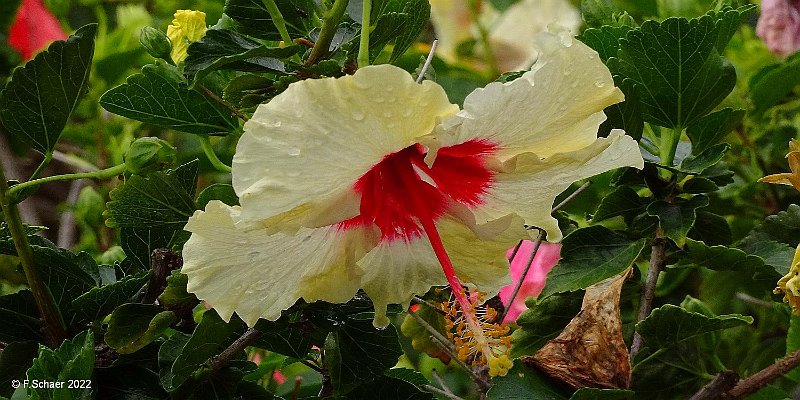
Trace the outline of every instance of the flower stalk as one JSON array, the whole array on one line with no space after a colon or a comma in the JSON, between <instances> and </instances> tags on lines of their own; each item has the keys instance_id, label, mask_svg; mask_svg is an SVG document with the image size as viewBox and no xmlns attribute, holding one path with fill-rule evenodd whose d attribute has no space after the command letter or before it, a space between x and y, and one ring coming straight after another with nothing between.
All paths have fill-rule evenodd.
<instances>
[{"instance_id":1,"label":"flower stalk","mask_svg":"<svg viewBox=\"0 0 800 400\"><path fill-rule=\"evenodd\" d=\"M66 328L61 314L49 289L42 279L33 257L33 253L28 240L17 206L12 200L12 191L23 184L18 185L13 188L9 189L3 167L0 162L0 203L5 221L10 233L23 268L27 282L35 301L37 308L45 326L45 341L51 347L56 348L66 337Z\"/></svg>"},{"instance_id":2,"label":"flower stalk","mask_svg":"<svg viewBox=\"0 0 800 400\"><path fill-rule=\"evenodd\" d=\"M279 33L283 42L287 45L293 44L291 37L288 32L286 25L285 20L277 5L274 0L262 0L263 3L271 17L273 22ZM299 63L300 59L298 55L292 55L292 60Z\"/></svg>"},{"instance_id":3,"label":"flower stalk","mask_svg":"<svg viewBox=\"0 0 800 400\"><path fill-rule=\"evenodd\" d=\"M357 58L357 63L359 68L362 68L370 64L369 55L369 39L371 28L371 0L363 0L362 13L361 29L359 51Z\"/></svg>"},{"instance_id":4,"label":"flower stalk","mask_svg":"<svg viewBox=\"0 0 800 400\"><path fill-rule=\"evenodd\" d=\"M60 181L71 181L81 179L108 179L123 173L126 168L124 163L106 169L95 171L75 173L51 176L32 180L21 183L10 188L7 188L4 177L2 177L3 183L0 189L5 193L6 199L15 200L19 194L24 190L30 188L34 188L46 183Z\"/></svg>"},{"instance_id":5,"label":"flower stalk","mask_svg":"<svg viewBox=\"0 0 800 400\"><path fill-rule=\"evenodd\" d=\"M324 20L322 28L309 56L305 63L306 67L312 65L328 54L329 48L337 29L339 23L347 8L348 0L337 0L328 11Z\"/></svg>"},{"instance_id":6,"label":"flower stalk","mask_svg":"<svg viewBox=\"0 0 800 400\"><path fill-rule=\"evenodd\" d=\"M204 153L213 167L218 171L226 173L230 173L232 169L221 161L217 156L210 142L209 137L205 136L200 136L199 140L201 147Z\"/></svg>"}]
</instances>

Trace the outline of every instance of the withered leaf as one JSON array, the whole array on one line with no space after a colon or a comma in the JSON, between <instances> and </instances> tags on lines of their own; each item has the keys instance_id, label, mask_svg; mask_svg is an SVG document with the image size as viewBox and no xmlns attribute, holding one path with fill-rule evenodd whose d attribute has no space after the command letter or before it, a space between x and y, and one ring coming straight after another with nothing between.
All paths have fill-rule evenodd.
<instances>
[{"instance_id":1,"label":"withered leaf","mask_svg":"<svg viewBox=\"0 0 800 400\"><path fill-rule=\"evenodd\" d=\"M631 267L619 275L607 279L587 288L580 312L571 321L560 335L548 343L532 356L522 357L523 362L539 369L548 375L577 389L589 387L614 389L619 388L629 388L631 383L631 368L628 350L622 335L622 326L620 318L620 294L624 282L631 272Z\"/></svg>"}]
</instances>

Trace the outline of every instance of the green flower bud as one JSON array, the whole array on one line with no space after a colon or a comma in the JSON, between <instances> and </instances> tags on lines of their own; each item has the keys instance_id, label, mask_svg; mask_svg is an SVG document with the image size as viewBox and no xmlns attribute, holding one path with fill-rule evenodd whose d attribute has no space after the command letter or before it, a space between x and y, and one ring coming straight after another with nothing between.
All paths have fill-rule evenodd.
<instances>
[{"instance_id":1,"label":"green flower bud","mask_svg":"<svg viewBox=\"0 0 800 400\"><path fill-rule=\"evenodd\" d=\"M94 226L101 225L103 224L103 218L102 216L105 209L105 198L91 186L87 186L82 189L75 204L74 215L79 220Z\"/></svg>"},{"instance_id":2,"label":"green flower bud","mask_svg":"<svg viewBox=\"0 0 800 400\"><path fill-rule=\"evenodd\" d=\"M148 26L146 26L141 29L140 38L140 43L150 55L156 58L167 60L171 60L170 53L172 49L172 45L170 40L165 33L155 28Z\"/></svg>"},{"instance_id":3,"label":"green flower bud","mask_svg":"<svg viewBox=\"0 0 800 400\"><path fill-rule=\"evenodd\" d=\"M126 257L124 250L119 246L112 246L106 251L100 255L99 260L100 264L107 265L114 265L115 262L120 262Z\"/></svg>"},{"instance_id":4,"label":"green flower bud","mask_svg":"<svg viewBox=\"0 0 800 400\"><path fill-rule=\"evenodd\" d=\"M143 174L165 169L172 166L176 163L177 157L176 149L167 142L158 138L152 137L146 137L135 140L123 157L125 163L126 171L135 174Z\"/></svg>"}]
</instances>

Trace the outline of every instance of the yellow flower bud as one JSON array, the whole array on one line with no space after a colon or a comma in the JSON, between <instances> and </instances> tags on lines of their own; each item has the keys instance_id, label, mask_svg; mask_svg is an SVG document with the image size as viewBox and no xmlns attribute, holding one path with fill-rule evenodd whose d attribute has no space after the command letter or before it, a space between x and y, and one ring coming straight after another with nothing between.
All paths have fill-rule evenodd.
<instances>
[{"instance_id":1,"label":"yellow flower bud","mask_svg":"<svg viewBox=\"0 0 800 400\"><path fill-rule=\"evenodd\" d=\"M188 47L190 43L200 40L206 32L205 13L200 11L186 10L179 10L175 12L173 22L167 27L167 36L170 40L172 44L171 58L177 64L183 61L187 56Z\"/></svg>"}]
</instances>

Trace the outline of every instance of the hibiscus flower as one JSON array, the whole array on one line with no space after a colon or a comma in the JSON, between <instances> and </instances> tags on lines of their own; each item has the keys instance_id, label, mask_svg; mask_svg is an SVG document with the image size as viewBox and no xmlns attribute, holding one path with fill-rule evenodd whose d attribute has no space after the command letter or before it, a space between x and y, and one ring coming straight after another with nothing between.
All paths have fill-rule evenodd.
<instances>
[{"instance_id":1,"label":"hibiscus flower","mask_svg":"<svg viewBox=\"0 0 800 400\"><path fill-rule=\"evenodd\" d=\"M16 17L9 30L8 41L9 45L20 53L25 62L30 59L38 52L44 49L52 42L56 40L65 40L67 36L60 24L53 14L46 8L41 0L23 0L18 9Z\"/></svg>"},{"instance_id":2,"label":"hibiscus flower","mask_svg":"<svg viewBox=\"0 0 800 400\"><path fill-rule=\"evenodd\" d=\"M235 312L251 327L260 318L275 320L299 299L347 302L361 287L375 303L375 326L387 326L386 305L395 303L407 305L415 294L423 294L433 286L450 284L462 310L470 305L461 288L462 281L492 295L510 282L504 250L527 235L524 224L542 227L551 242L562 238L556 221L550 214L554 199L573 182L619 167L644 165L636 141L616 130L606 138L597 138L598 127L605 119L602 109L624 99L595 51L568 37L545 33L536 38L542 53L531 71L508 83L493 83L468 95L463 111L449 102L443 89L432 81L417 83L408 72L390 65L366 66L350 76L302 81L291 85L285 92L260 107L246 124L233 161L233 184L242 206L231 207L215 200L193 215L185 228L193 234L185 246L183 272L189 276L188 289L211 304L226 321Z\"/></svg>"},{"instance_id":3,"label":"hibiscus flower","mask_svg":"<svg viewBox=\"0 0 800 400\"><path fill-rule=\"evenodd\" d=\"M757 24L756 33L764 42L771 51L780 55L789 55L800 49L800 0L763 0L761 4L762 11Z\"/></svg>"},{"instance_id":4,"label":"hibiscus flower","mask_svg":"<svg viewBox=\"0 0 800 400\"><path fill-rule=\"evenodd\" d=\"M525 239L519 246L508 250L505 256L514 258L510 260L510 271L514 284L500 289L499 296L503 304L508 310L502 323L514 322L522 312L527 309L525 299L531 296L538 296L545 286L547 275L556 265L560 259L560 244L548 243L541 243L532 261L531 257L536 243ZM511 298L515 286L521 279L522 283L516 296L511 302ZM527 266L530 265L527 275L522 280L522 276Z\"/></svg>"}]
</instances>

